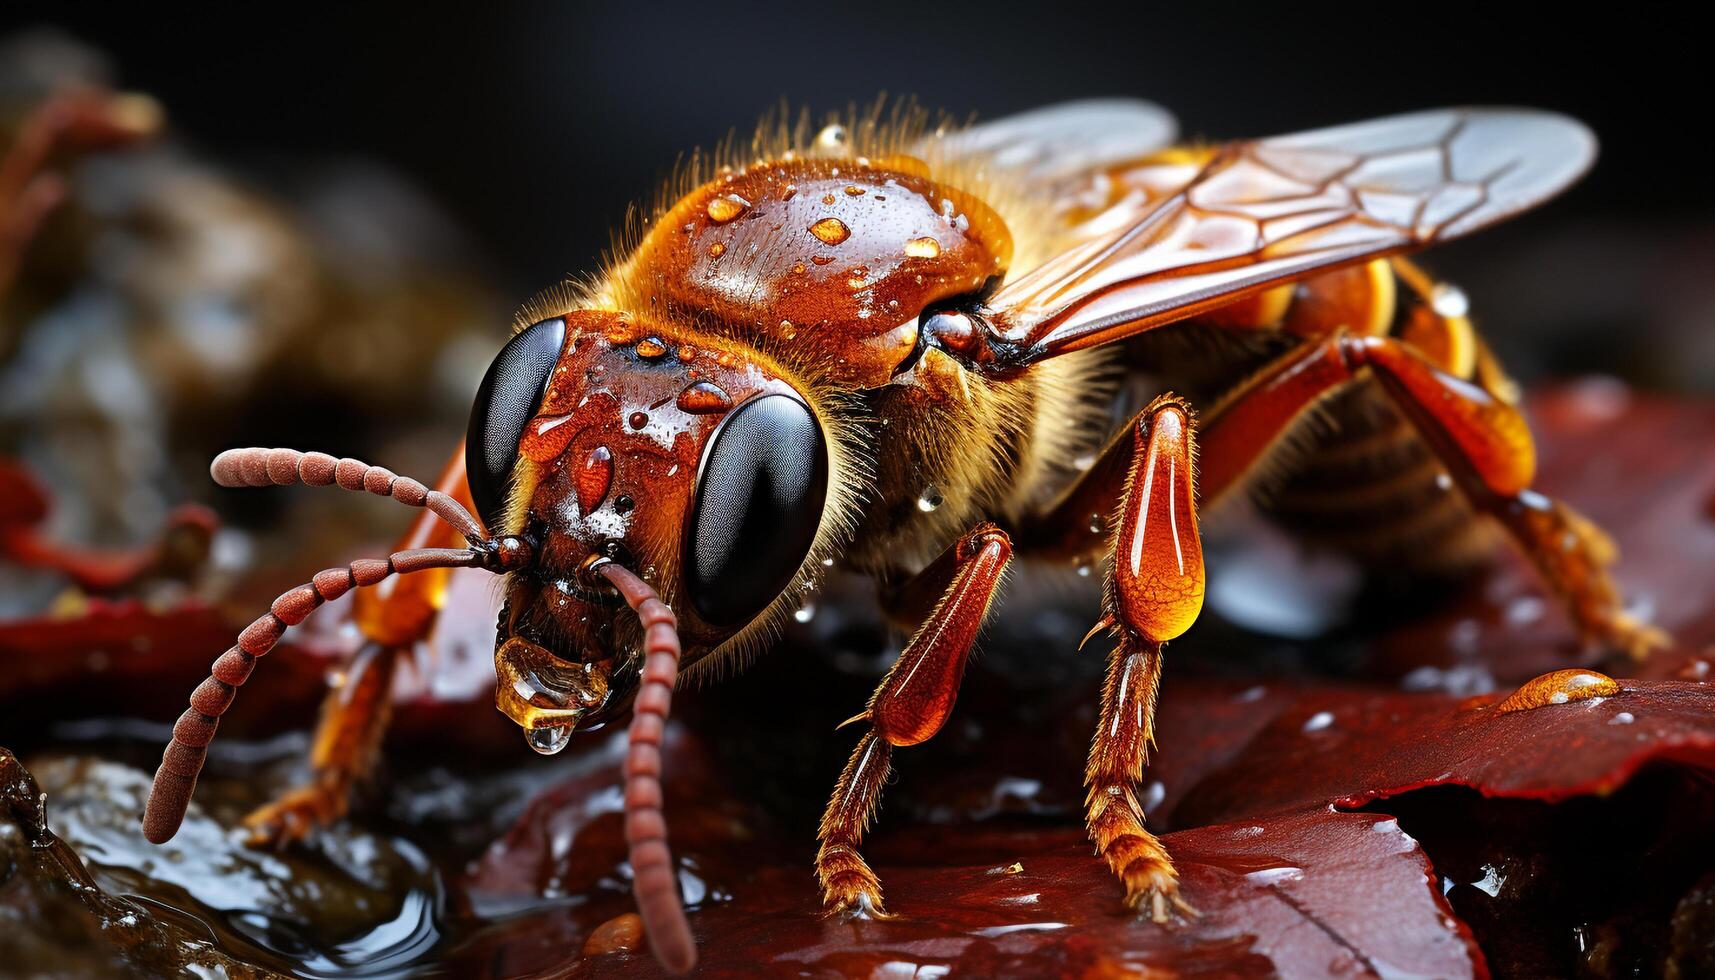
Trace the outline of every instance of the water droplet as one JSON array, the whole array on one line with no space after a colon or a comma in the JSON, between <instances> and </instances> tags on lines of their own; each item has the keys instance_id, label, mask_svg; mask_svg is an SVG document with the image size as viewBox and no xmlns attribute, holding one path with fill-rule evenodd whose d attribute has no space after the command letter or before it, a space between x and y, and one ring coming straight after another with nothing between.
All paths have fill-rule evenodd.
<instances>
[{"instance_id":1,"label":"water droplet","mask_svg":"<svg viewBox=\"0 0 1715 980\"><path fill-rule=\"evenodd\" d=\"M1593 671L1581 669L1565 669L1544 674L1525 683L1498 705L1498 710L1505 712L1525 710L1618 694L1621 690L1619 684L1610 677Z\"/></svg>"},{"instance_id":2,"label":"water droplet","mask_svg":"<svg viewBox=\"0 0 1715 980\"><path fill-rule=\"evenodd\" d=\"M1162 804L1166 796L1166 787L1164 782L1160 780L1152 780L1144 788L1141 803L1147 813L1152 813Z\"/></svg>"},{"instance_id":3,"label":"water droplet","mask_svg":"<svg viewBox=\"0 0 1715 980\"><path fill-rule=\"evenodd\" d=\"M1304 871L1299 867L1288 866L1267 868L1247 873L1245 877L1248 882L1266 887L1288 882L1302 880Z\"/></svg>"},{"instance_id":4,"label":"water droplet","mask_svg":"<svg viewBox=\"0 0 1715 980\"><path fill-rule=\"evenodd\" d=\"M708 254L712 257L717 258L724 254L726 247L724 243L718 242L713 242L708 249Z\"/></svg>"},{"instance_id":5,"label":"water droplet","mask_svg":"<svg viewBox=\"0 0 1715 980\"><path fill-rule=\"evenodd\" d=\"M831 151L844 149L849 143L849 135L845 127L838 124L829 124L819 131L814 141L815 149L823 151Z\"/></svg>"},{"instance_id":6,"label":"water droplet","mask_svg":"<svg viewBox=\"0 0 1715 980\"><path fill-rule=\"evenodd\" d=\"M1430 301L1431 307L1436 314L1445 318L1463 318L1469 313L1469 301L1463 291L1456 286L1446 283L1437 283L1431 292Z\"/></svg>"},{"instance_id":7,"label":"water droplet","mask_svg":"<svg viewBox=\"0 0 1715 980\"><path fill-rule=\"evenodd\" d=\"M779 333L785 339L790 340L795 338L797 334L795 325L788 319L782 319L779 325Z\"/></svg>"},{"instance_id":8,"label":"water droplet","mask_svg":"<svg viewBox=\"0 0 1715 980\"><path fill-rule=\"evenodd\" d=\"M578 431L576 427L567 424L571 415L540 416L527 425L520 442L520 450L523 455L537 462L546 462L560 455Z\"/></svg>"},{"instance_id":9,"label":"water droplet","mask_svg":"<svg viewBox=\"0 0 1715 980\"><path fill-rule=\"evenodd\" d=\"M917 258L935 258L940 254L941 248L937 240L932 237L925 236L909 240L904 247L904 251L907 256Z\"/></svg>"},{"instance_id":10,"label":"water droplet","mask_svg":"<svg viewBox=\"0 0 1715 980\"><path fill-rule=\"evenodd\" d=\"M623 494L616 498L614 506L615 511L621 515L631 512L635 507L635 500L629 495Z\"/></svg>"},{"instance_id":11,"label":"water droplet","mask_svg":"<svg viewBox=\"0 0 1715 980\"><path fill-rule=\"evenodd\" d=\"M789 201L796 195L798 188L793 184L787 184L783 191L781 198L784 201Z\"/></svg>"},{"instance_id":12,"label":"water droplet","mask_svg":"<svg viewBox=\"0 0 1715 980\"><path fill-rule=\"evenodd\" d=\"M1444 472L1437 474L1435 480L1435 484L1438 489L1444 492L1451 491L1454 487L1454 483L1452 477L1448 474Z\"/></svg>"},{"instance_id":13,"label":"water droplet","mask_svg":"<svg viewBox=\"0 0 1715 980\"><path fill-rule=\"evenodd\" d=\"M866 193L863 188L853 185L849 185L844 188L844 194L853 197L862 196Z\"/></svg>"},{"instance_id":14,"label":"water droplet","mask_svg":"<svg viewBox=\"0 0 1715 980\"><path fill-rule=\"evenodd\" d=\"M688 363L696 357L697 352L694 347L686 345L678 348L677 356L680 361Z\"/></svg>"},{"instance_id":15,"label":"water droplet","mask_svg":"<svg viewBox=\"0 0 1715 980\"><path fill-rule=\"evenodd\" d=\"M1449 630L1448 640L1451 647L1457 652L1464 654L1474 654L1478 651L1482 634L1482 625L1473 619L1462 619Z\"/></svg>"},{"instance_id":16,"label":"water droplet","mask_svg":"<svg viewBox=\"0 0 1715 980\"><path fill-rule=\"evenodd\" d=\"M1505 617L1509 624L1522 626L1535 622L1541 618L1545 610L1545 603L1540 597L1525 595L1514 599L1506 606Z\"/></svg>"},{"instance_id":17,"label":"water droplet","mask_svg":"<svg viewBox=\"0 0 1715 980\"><path fill-rule=\"evenodd\" d=\"M1081 557L1074 560L1074 569L1076 574L1080 577L1089 577L1092 573L1092 564L1087 558Z\"/></svg>"},{"instance_id":18,"label":"water droplet","mask_svg":"<svg viewBox=\"0 0 1715 980\"><path fill-rule=\"evenodd\" d=\"M793 613L794 620L799 623L808 623L815 617L816 609L814 602L807 602Z\"/></svg>"},{"instance_id":19,"label":"water droplet","mask_svg":"<svg viewBox=\"0 0 1715 980\"><path fill-rule=\"evenodd\" d=\"M1307 733L1319 731L1329 728L1334 722L1334 715L1328 711L1320 711L1313 714L1303 725L1301 730Z\"/></svg>"},{"instance_id":20,"label":"water droplet","mask_svg":"<svg viewBox=\"0 0 1715 980\"><path fill-rule=\"evenodd\" d=\"M830 558L824 558L821 563L824 567L832 568L835 563L834 558L828 557Z\"/></svg>"},{"instance_id":21,"label":"water droplet","mask_svg":"<svg viewBox=\"0 0 1715 980\"><path fill-rule=\"evenodd\" d=\"M632 911L615 917L596 927L585 940L583 955L589 957L623 951L640 950L643 946L643 930L640 916Z\"/></svg>"},{"instance_id":22,"label":"water droplet","mask_svg":"<svg viewBox=\"0 0 1715 980\"><path fill-rule=\"evenodd\" d=\"M648 415L642 411L632 412L629 417L628 421L632 429L642 429L648 424Z\"/></svg>"},{"instance_id":23,"label":"water droplet","mask_svg":"<svg viewBox=\"0 0 1715 980\"><path fill-rule=\"evenodd\" d=\"M659 338L649 337L639 342L636 346L636 352L641 358L652 361L662 358L668 353L668 349Z\"/></svg>"},{"instance_id":24,"label":"water droplet","mask_svg":"<svg viewBox=\"0 0 1715 980\"><path fill-rule=\"evenodd\" d=\"M832 245L837 245L845 241L850 235L850 229L843 221L834 217L827 217L816 222L808 228L814 236L825 243Z\"/></svg>"},{"instance_id":25,"label":"water droplet","mask_svg":"<svg viewBox=\"0 0 1715 980\"><path fill-rule=\"evenodd\" d=\"M1492 897L1498 897L1507 877L1492 864L1484 863L1480 869L1483 873L1483 878L1468 884Z\"/></svg>"},{"instance_id":26,"label":"water droplet","mask_svg":"<svg viewBox=\"0 0 1715 980\"><path fill-rule=\"evenodd\" d=\"M711 198L706 207L706 213L710 220L720 224L727 223L741 215L749 206L751 202L736 194L729 194Z\"/></svg>"},{"instance_id":27,"label":"water droplet","mask_svg":"<svg viewBox=\"0 0 1715 980\"><path fill-rule=\"evenodd\" d=\"M834 257L828 256L817 255L812 258L812 262L816 265L820 266L824 266L832 262Z\"/></svg>"},{"instance_id":28,"label":"water droplet","mask_svg":"<svg viewBox=\"0 0 1715 980\"><path fill-rule=\"evenodd\" d=\"M692 385L682 391L675 402L680 410L693 414L708 414L723 411L731 407L732 402L730 397L722 388L709 382L703 381Z\"/></svg>"},{"instance_id":29,"label":"water droplet","mask_svg":"<svg viewBox=\"0 0 1715 980\"><path fill-rule=\"evenodd\" d=\"M587 515L594 511L604 500L609 488L613 471L612 454L606 446L598 446L590 451L581 470L576 474L575 490L581 514Z\"/></svg>"},{"instance_id":30,"label":"water droplet","mask_svg":"<svg viewBox=\"0 0 1715 980\"><path fill-rule=\"evenodd\" d=\"M1106 523L1101 514L1091 514L1088 526L1092 534L1102 535L1106 530Z\"/></svg>"},{"instance_id":31,"label":"water droplet","mask_svg":"<svg viewBox=\"0 0 1715 980\"><path fill-rule=\"evenodd\" d=\"M569 744L572 733L570 727L555 727L526 729L524 733L526 742L533 751L543 755L554 755L561 751Z\"/></svg>"},{"instance_id":32,"label":"water droplet","mask_svg":"<svg viewBox=\"0 0 1715 980\"><path fill-rule=\"evenodd\" d=\"M1496 685L1493 677L1485 666L1475 663L1457 664L1443 668L1432 665L1423 665L1407 673L1400 681L1402 689L1410 691L1439 691L1467 697L1491 693Z\"/></svg>"},{"instance_id":33,"label":"water droplet","mask_svg":"<svg viewBox=\"0 0 1715 980\"><path fill-rule=\"evenodd\" d=\"M1622 711L1614 715L1608 722L1609 725L1627 725L1632 724L1635 720L1635 716L1629 712Z\"/></svg>"},{"instance_id":34,"label":"water droplet","mask_svg":"<svg viewBox=\"0 0 1715 980\"><path fill-rule=\"evenodd\" d=\"M917 506L920 511L927 513L932 512L939 508L944 501L941 493L936 486L931 485L924 488L917 499Z\"/></svg>"}]
</instances>

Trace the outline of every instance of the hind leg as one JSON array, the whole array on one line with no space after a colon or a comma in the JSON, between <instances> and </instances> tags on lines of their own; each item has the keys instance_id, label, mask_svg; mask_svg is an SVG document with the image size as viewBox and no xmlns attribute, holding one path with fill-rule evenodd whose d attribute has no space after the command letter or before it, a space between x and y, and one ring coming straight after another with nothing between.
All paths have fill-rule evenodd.
<instances>
[{"instance_id":1,"label":"hind leg","mask_svg":"<svg viewBox=\"0 0 1715 980\"><path fill-rule=\"evenodd\" d=\"M1608 568L1615 556L1614 543L1598 528L1567 505L1534 491L1535 447L1527 425L1517 409L1488 385L1465 380L1438 368L1412 344L1392 337L1357 336L1338 332L1307 340L1258 373L1209 419L1200 436L1204 453L1200 487L1206 501L1243 485L1256 460L1320 400L1367 372L1424 439L1474 509L1495 519L1534 566L1549 591L1560 598L1584 639L1641 657L1667 641L1664 633L1628 615Z\"/></svg>"}]
</instances>

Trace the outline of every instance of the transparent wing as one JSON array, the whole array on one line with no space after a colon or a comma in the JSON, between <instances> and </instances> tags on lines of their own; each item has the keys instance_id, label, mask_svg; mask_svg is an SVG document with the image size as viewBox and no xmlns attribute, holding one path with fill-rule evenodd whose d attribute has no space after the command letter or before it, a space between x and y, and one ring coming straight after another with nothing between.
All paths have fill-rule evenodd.
<instances>
[{"instance_id":1,"label":"transparent wing","mask_svg":"<svg viewBox=\"0 0 1715 980\"><path fill-rule=\"evenodd\" d=\"M1448 109L1420 112L1270 139L1235 143L1223 149L1190 183L1142 214L1098 216L1088 223L1100 231L1003 287L989 301L989 315L1000 340L1021 363L1104 343L1205 311L1255 291L1326 269L1417 248L1465 234L1532 207L1573 183L1594 161L1596 139L1580 122L1556 114L1528 109Z\"/></svg>"},{"instance_id":2,"label":"transparent wing","mask_svg":"<svg viewBox=\"0 0 1715 980\"><path fill-rule=\"evenodd\" d=\"M1170 145L1177 135L1177 123L1170 111L1143 100L1113 98L1083 100L1053 105L986 122L942 138L941 153L953 155L982 154L995 165L1016 172L1027 184L1047 187L1086 176L1094 171L1145 156Z\"/></svg>"}]
</instances>

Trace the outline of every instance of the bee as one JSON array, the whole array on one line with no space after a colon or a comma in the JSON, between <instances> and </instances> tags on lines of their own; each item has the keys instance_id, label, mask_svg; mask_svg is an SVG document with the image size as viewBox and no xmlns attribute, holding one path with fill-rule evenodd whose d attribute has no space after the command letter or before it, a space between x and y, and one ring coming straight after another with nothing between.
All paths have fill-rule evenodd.
<instances>
[{"instance_id":1,"label":"bee","mask_svg":"<svg viewBox=\"0 0 1715 980\"><path fill-rule=\"evenodd\" d=\"M932 739L948 720L977 634L1015 559L1103 563L1106 584L1093 631L1114 638L1086 772L1088 833L1132 908L1158 921L1196 913L1138 800L1165 646L1196 621L1206 592L1199 515L1248 495L1285 528L1376 565L1432 572L1469 566L1498 531L1526 554L1586 639L1640 655L1666 638L1626 613L1609 571L1615 547L1588 519L1532 489L1535 451L1512 384L1471 324L1463 297L1401 256L1522 212L1567 187L1593 163L1596 141L1578 121L1532 109L1445 109L1230 145L1176 144L1173 118L1148 102L1101 100L1067 104L968 128L946 127L911 106L765 125L751 144L690 166L593 279L550 290L526 305L477 392L465 445L434 488L354 460L283 450L232 450L213 464L222 485L335 484L428 508L393 556L331 570L283 596L217 663L174 730L144 817L152 841L176 832L217 722L261 655L317 605L363 585L354 612L368 643L324 717L315 753L318 781L251 816L259 838L291 838L344 812L347 789L370 765L394 663L431 632L451 568L474 567L506 576L495 651L497 705L542 753L631 711L624 800L635 892L654 952L667 969L688 970L696 956L665 839L659 750L675 684L745 662L838 565L876 578L885 609L912 637L852 724L857 740L823 816L815 868L829 912L885 916L881 885L859 850L898 750ZM1148 372L1168 390L1122 422L1114 414L1118 382Z\"/></svg>"}]
</instances>

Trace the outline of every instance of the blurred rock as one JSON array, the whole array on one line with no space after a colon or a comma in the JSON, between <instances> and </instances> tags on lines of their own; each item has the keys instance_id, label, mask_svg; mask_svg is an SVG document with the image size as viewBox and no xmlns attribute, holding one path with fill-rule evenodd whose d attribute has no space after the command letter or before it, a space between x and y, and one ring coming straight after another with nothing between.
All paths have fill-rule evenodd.
<instances>
[{"instance_id":1,"label":"blurred rock","mask_svg":"<svg viewBox=\"0 0 1715 980\"><path fill-rule=\"evenodd\" d=\"M236 959L217 947L213 937L193 919L172 915L152 901L115 897L99 885L72 848L48 828L47 799L31 775L9 751L0 748L0 960L16 975L157 977L180 974L242 978L276 976L274 972Z\"/></svg>"}]
</instances>

